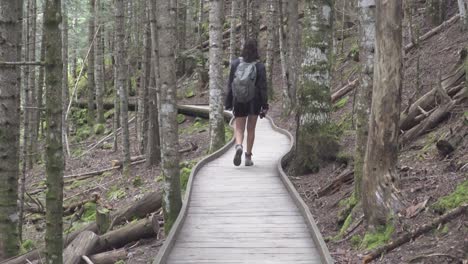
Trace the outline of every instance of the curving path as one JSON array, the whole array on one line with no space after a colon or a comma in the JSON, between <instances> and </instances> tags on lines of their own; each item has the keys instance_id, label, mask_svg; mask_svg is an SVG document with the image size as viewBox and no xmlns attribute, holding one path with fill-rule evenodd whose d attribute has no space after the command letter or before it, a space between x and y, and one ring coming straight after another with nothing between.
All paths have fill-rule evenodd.
<instances>
[{"instance_id":1,"label":"curving path","mask_svg":"<svg viewBox=\"0 0 468 264\"><path fill-rule=\"evenodd\" d=\"M307 208L278 165L284 155L290 151L292 144L290 135L284 131L278 130L268 119L258 120L256 144L253 151L255 167L235 167L232 162L234 151L232 142L216 153L199 163L192 174L182 212L157 257L155 263L177 264L188 263L206 264L223 263L245 263L256 264L267 263L276 264L295 263L300 264L333 263L331 258L320 234Z\"/></svg>"}]
</instances>

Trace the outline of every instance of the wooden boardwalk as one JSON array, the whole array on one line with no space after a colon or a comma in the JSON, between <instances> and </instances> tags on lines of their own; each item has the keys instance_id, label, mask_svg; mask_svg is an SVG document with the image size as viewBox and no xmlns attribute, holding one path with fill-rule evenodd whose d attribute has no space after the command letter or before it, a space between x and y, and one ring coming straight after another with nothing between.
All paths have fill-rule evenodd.
<instances>
[{"instance_id":1,"label":"wooden boardwalk","mask_svg":"<svg viewBox=\"0 0 468 264\"><path fill-rule=\"evenodd\" d=\"M207 264L222 263L245 263L256 264L267 263L276 264L295 263L300 264L333 263L310 214L298 196L297 192L290 190L292 186L278 166L280 159L291 149L291 140L287 134L276 131L268 119L259 120L256 141L253 152L254 167L245 167L243 163L239 168L233 165L234 149L231 144L200 165L189 183L188 195L180 216L154 263L178 264L187 263Z\"/></svg>"}]
</instances>

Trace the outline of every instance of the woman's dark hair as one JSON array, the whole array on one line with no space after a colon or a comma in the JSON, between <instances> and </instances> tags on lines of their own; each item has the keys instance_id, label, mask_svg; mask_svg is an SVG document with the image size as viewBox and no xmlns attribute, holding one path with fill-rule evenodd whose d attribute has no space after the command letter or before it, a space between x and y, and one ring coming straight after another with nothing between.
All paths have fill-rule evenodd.
<instances>
[{"instance_id":1,"label":"woman's dark hair","mask_svg":"<svg viewBox=\"0 0 468 264\"><path fill-rule=\"evenodd\" d=\"M257 41L253 39L248 39L244 45L241 55L243 58L245 62L253 62L259 59L259 57L257 45Z\"/></svg>"}]
</instances>

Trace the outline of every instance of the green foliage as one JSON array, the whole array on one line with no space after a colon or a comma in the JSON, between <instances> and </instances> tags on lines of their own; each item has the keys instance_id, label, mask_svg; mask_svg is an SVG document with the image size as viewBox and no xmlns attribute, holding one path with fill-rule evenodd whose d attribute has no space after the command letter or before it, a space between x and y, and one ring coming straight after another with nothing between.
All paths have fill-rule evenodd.
<instances>
[{"instance_id":1,"label":"green foliage","mask_svg":"<svg viewBox=\"0 0 468 264\"><path fill-rule=\"evenodd\" d=\"M196 161L191 161L187 162L184 162L180 164L180 178L181 190L184 191L186 190L189 178L192 171L192 168L196 165Z\"/></svg>"},{"instance_id":2,"label":"green foliage","mask_svg":"<svg viewBox=\"0 0 468 264\"><path fill-rule=\"evenodd\" d=\"M338 239L342 238L342 237L351 225L352 223L352 215L350 212L347 217L340 230L338 235L337 235L336 239Z\"/></svg>"},{"instance_id":3,"label":"green foliage","mask_svg":"<svg viewBox=\"0 0 468 264\"><path fill-rule=\"evenodd\" d=\"M351 195L349 198L342 200L339 202L339 206L342 207L350 207L352 208L357 205L357 201L358 202L355 196L356 195Z\"/></svg>"},{"instance_id":4,"label":"green foliage","mask_svg":"<svg viewBox=\"0 0 468 264\"><path fill-rule=\"evenodd\" d=\"M87 182L86 180L74 180L72 184L66 187L67 190L71 190L77 188L81 186Z\"/></svg>"},{"instance_id":5,"label":"green foliage","mask_svg":"<svg viewBox=\"0 0 468 264\"><path fill-rule=\"evenodd\" d=\"M360 247L364 249L371 250L376 248L384 244L389 241L392 235L395 230L395 227L390 223L385 226L377 228L378 229L374 232L370 232L366 233L363 239Z\"/></svg>"},{"instance_id":6,"label":"green foliage","mask_svg":"<svg viewBox=\"0 0 468 264\"><path fill-rule=\"evenodd\" d=\"M94 127L94 133L97 135L103 134L105 132L105 128L106 129L104 124L95 124Z\"/></svg>"},{"instance_id":7,"label":"green foliage","mask_svg":"<svg viewBox=\"0 0 468 264\"><path fill-rule=\"evenodd\" d=\"M84 211L82 216L82 220L86 222L92 222L96 220L96 203L92 202L89 202L84 205Z\"/></svg>"},{"instance_id":8,"label":"green foliage","mask_svg":"<svg viewBox=\"0 0 468 264\"><path fill-rule=\"evenodd\" d=\"M437 212L442 214L443 213L447 211L455 208L463 204L468 203L468 180L465 180L465 181L458 185L455 191L448 195L443 197L439 198L439 200L431 206L432 209Z\"/></svg>"},{"instance_id":9,"label":"green foliage","mask_svg":"<svg viewBox=\"0 0 468 264\"><path fill-rule=\"evenodd\" d=\"M225 130L225 140L226 142L230 141L233 137L233 133L234 133L232 128L228 125L226 125L224 126Z\"/></svg>"},{"instance_id":10,"label":"green foliage","mask_svg":"<svg viewBox=\"0 0 468 264\"><path fill-rule=\"evenodd\" d=\"M71 115L70 115L72 122L78 126L81 126L87 123L87 118L88 110L86 109L75 108L71 108Z\"/></svg>"},{"instance_id":11,"label":"green foliage","mask_svg":"<svg viewBox=\"0 0 468 264\"><path fill-rule=\"evenodd\" d=\"M117 187L119 186L112 186L108 193L107 194L108 199L111 200L118 200L124 198L126 195L126 191L122 188Z\"/></svg>"},{"instance_id":12,"label":"green foliage","mask_svg":"<svg viewBox=\"0 0 468 264\"><path fill-rule=\"evenodd\" d=\"M357 235L353 235L355 236L352 236L350 240L352 247L356 249L359 248L360 244L362 243L362 239L361 236Z\"/></svg>"},{"instance_id":13,"label":"green foliage","mask_svg":"<svg viewBox=\"0 0 468 264\"><path fill-rule=\"evenodd\" d=\"M207 120L203 119L197 117L197 118L194 119L194 123L191 126L180 130L180 132L185 134L200 133L207 130L209 125Z\"/></svg>"},{"instance_id":14,"label":"green foliage","mask_svg":"<svg viewBox=\"0 0 468 264\"><path fill-rule=\"evenodd\" d=\"M182 114L178 114L177 117L177 123L180 124L184 123L186 120L186 116Z\"/></svg>"},{"instance_id":15,"label":"green foliage","mask_svg":"<svg viewBox=\"0 0 468 264\"><path fill-rule=\"evenodd\" d=\"M195 93L193 89L188 89L187 91L186 89L185 96L187 98L193 98L195 95Z\"/></svg>"},{"instance_id":16,"label":"green foliage","mask_svg":"<svg viewBox=\"0 0 468 264\"><path fill-rule=\"evenodd\" d=\"M347 97L344 97L334 104L334 108L335 110L343 108L347 103L349 100L349 96L345 96Z\"/></svg>"},{"instance_id":17,"label":"green foliage","mask_svg":"<svg viewBox=\"0 0 468 264\"><path fill-rule=\"evenodd\" d=\"M87 125L83 125L79 127L76 132L76 136L75 138L79 141L81 141L87 139L91 134L91 128Z\"/></svg>"},{"instance_id":18,"label":"green foliage","mask_svg":"<svg viewBox=\"0 0 468 264\"><path fill-rule=\"evenodd\" d=\"M26 240L22 243L21 248L22 250L21 251L27 252L32 250L36 248L36 245L35 245L34 241L28 239Z\"/></svg>"},{"instance_id":19,"label":"green foliage","mask_svg":"<svg viewBox=\"0 0 468 264\"><path fill-rule=\"evenodd\" d=\"M113 108L109 110L104 113L104 117L106 120L113 117L115 112L115 109Z\"/></svg>"},{"instance_id":20,"label":"green foliage","mask_svg":"<svg viewBox=\"0 0 468 264\"><path fill-rule=\"evenodd\" d=\"M108 150L113 148L113 144L111 143L105 143L101 146L101 150L102 149Z\"/></svg>"},{"instance_id":21,"label":"green foliage","mask_svg":"<svg viewBox=\"0 0 468 264\"><path fill-rule=\"evenodd\" d=\"M143 185L143 180L141 176L136 176L133 180L133 182L132 183L134 187L139 187Z\"/></svg>"}]
</instances>

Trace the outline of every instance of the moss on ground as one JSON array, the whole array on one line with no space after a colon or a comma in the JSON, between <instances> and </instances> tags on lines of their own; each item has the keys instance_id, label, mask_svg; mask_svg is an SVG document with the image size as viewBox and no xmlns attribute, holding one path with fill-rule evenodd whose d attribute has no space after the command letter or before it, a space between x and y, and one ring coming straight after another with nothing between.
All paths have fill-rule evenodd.
<instances>
[{"instance_id":1,"label":"moss on ground","mask_svg":"<svg viewBox=\"0 0 468 264\"><path fill-rule=\"evenodd\" d=\"M94 134L99 135L104 133L106 129L105 125L103 124L95 124L94 127Z\"/></svg>"},{"instance_id":2,"label":"moss on ground","mask_svg":"<svg viewBox=\"0 0 468 264\"><path fill-rule=\"evenodd\" d=\"M361 245L360 247L364 249L371 250L383 245L388 242L391 238L392 235L395 230L395 227L390 223L385 226L377 228L378 229L373 232L367 232L362 240Z\"/></svg>"},{"instance_id":3,"label":"moss on ground","mask_svg":"<svg viewBox=\"0 0 468 264\"><path fill-rule=\"evenodd\" d=\"M225 141L228 142L233 138L233 129L228 125L223 126L225 127Z\"/></svg>"},{"instance_id":4,"label":"moss on ground","mask_svg":"<svg viewBox=\"0 0 468 264\"><path fill-rule=\"evenodd\" d=\"M132 183L134 187L139 187L143 185L143 180L141 176L137 176L133 179Z\"/></svg>"},{"instance_id":5,"label":"moss on ground","mask_svg":"<svg viewBox=\"0 0 468 264\"><path fill-rule=\"evenodd\" d=\"M34 242L34 241L28 239L24 241L21 245L21 252L24 253L32 250L36 248L36 246Z\"/></svg>"},{"instance_id":6,"label":"moss on ground","mask_svg":"<svg viewBox=\"0 0 468 264\"><path fill-rule=\"evenodd\" d=\"M344 97L334 104L333 108L336 110L343 108L347 103L349 100L349 96L345 96L347 97Z\"/></svg>"},{"instance_id":7,"label":"moss on ground","mask_svg":"<svg viewBox=\"0 0 468 264\"><path fill-rule=\"evenodd\" d=\"M119 200L125 197L126 195L126 191L122 188L117 187L119 186L112 186L108 193L107 194L107 198L110 200Z\"/></svg>"},{"instance_id":8,"label":"moss on ground","mask_svg":"<svg viewBox=\"0 0 468 264\"><path fill-rule=\"evenodd\" d=\"M454 192L446 196L439 198L439 200L431 206L432 209L437 212L442 214L443 213L447 211L455 208L465 203L468 203L468 180L465 181L458 185Z\"/></svg>"},{"instance_id":9,"label":"moss on ground","mask_svg":"<svg viewBox=\"0 0 468 264\"><path fill-rule=\"evenodd\" d=\"M76 132L75 139L77 139L79 141L86 139L91 135L91 128L89 126L85 125L80 125L82 126L79 126Z\"/></svg>"},{"instance_id":10,"label":"moss on ground","mask_svg":"<svg viewBox=\"0 0 468 264\"><path fill-rule=\"evenodd\" d=\"M92 202L89 202L84 205L84 211L82 216L82 220L86 222L91 222L96 220L96 203Z\"/></svg>"},{"instance_id":11,"label":"moss on ground","mask_svg":"<svg viewBox=\"0 0 468 264\"><path fill-rule=\"evenodd\" d=\"M177 117L177 123L180 124L184 123L186 120L186 116L182 114L178 114Z\"/></svg>"},{"instance_id":12,"label":"moss on ground","mask_svg":"<svg viewBox=\"0 0 468 264\"><path fill-rule=\"evenodd\" d=\"M196 164L198 162L194 161L187 161L189 162L184 162L180 164L180 184L182 192L185 192L192 169Z\"/></svg>"}]
</instances>

